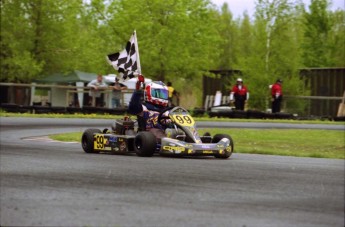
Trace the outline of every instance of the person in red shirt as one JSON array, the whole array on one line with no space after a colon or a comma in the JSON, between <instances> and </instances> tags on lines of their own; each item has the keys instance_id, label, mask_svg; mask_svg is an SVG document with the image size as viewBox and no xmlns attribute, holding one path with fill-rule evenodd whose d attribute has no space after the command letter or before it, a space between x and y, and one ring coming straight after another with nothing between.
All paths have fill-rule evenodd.
<instances>
[{"instance_id":1,"label":"person in red shirt","mask_svg":"<svg viewBox=\"0 0 345 227\"><path fill-rule=\"evenodd\" d=\"M230 102L234 102L236 110L244 110L245 104L246 102L249 98L249 93L247 88L243 84L243 80L240 78L238 78L236 82L236 84L232 89L230 95Z\"/></svg>"},{"instance_id":2,"label":"person in red shirt","mask_svg":"<svg viewBox=\"0 0 345 227\"><path fill-rule=\"evenodd\" d=\"M275 84L273 84L271 88L272 104L272 113L279 113L281 109L281 103L283 99L282 86L282 82L284 82L280 79L278 79Z\"/></svg>"}]
</instances>

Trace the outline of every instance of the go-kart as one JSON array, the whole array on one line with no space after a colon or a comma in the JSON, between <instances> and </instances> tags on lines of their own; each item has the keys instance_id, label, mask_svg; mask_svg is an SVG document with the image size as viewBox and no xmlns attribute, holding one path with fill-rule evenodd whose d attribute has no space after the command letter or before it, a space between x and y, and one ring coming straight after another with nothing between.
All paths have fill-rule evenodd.
<instances>
[{"instance_id":1,"label":"go-kart","mask_svg":"<svg viewBox=\"0 0 345 227\"><path fill-rule=\"evenodd\" d=\"M223 159L229 158L233 152L234 148L234 144L232 138L226 134L217 134L213 137L208 133L202 136L199 136L194 120L187 110L181 107L174 107L165 110L160 113L157 120L161 124L166 127L165 133L165 137L158 139L152 132L141 129L138 122L132 120L127 116L122 120L116 120L111 132L107 128L102 131L98 129L89 129L85 130L82 136L81 142L83 149L86 153L97 153L104 152L118 154L122 154L135 153L139 156L146 157L150 157L157 153L163 156L212 156Z\"/></svg>"}]
</instances>

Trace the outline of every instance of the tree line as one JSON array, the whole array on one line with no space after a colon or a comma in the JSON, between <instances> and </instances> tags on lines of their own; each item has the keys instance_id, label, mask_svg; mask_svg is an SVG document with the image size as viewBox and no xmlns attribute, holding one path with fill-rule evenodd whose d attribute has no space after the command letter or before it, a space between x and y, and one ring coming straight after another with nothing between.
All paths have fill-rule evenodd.
<instances>
[{"instance_id":1,"label":"tree line","mask_svg":"<svg viewBox=\"0 0 345 227\"><path fill-rule=\"evenodd\" d=\"M173 81L173 85L184 95L193 95L200 105L202 92L201 79L202 75L207 75L209 70L222 69L240 69L245 82L249 87L253 100L250 104L256 108L262 108L265 100L258 97L267 96L267 86L277 78L285 79L284 89L288 94L297 95L303 91L303 84L299 77L299 69L314 67L345 67L345 31L344 10L329 11L331 0L312 0L310 5L306 6L300 1L284 0L256 0L255 16L250 17L245 11L241 17L235 18L231 12L231 5L225 4L219 9L208 0L72 0L1 0L1 32L0 36L1 74L0 82L20 82L27 83L54 73L76 70L106 74L118 73L104 60L106 55L122 50L134 30L137 32L142 72L145 76L156 80ZM229 88L232 81L227 81Z\"/></svg>"}]
</instances>

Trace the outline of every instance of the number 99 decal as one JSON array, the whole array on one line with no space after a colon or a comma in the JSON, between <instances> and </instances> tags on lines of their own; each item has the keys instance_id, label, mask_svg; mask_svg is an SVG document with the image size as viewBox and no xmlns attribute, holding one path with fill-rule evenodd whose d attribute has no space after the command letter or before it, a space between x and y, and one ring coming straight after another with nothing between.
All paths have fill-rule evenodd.
<instances>
[{"instance_id":1,"label":"number 99 decal","mask_svg":"<svg viewBox=\"0 0 345 227\"><path fill-rule=\"evenodd\" d=\"M93 138L95 138L94 143L94 149L101 150L105 149L104 148L105 140L104 141L104 136L102 134L98 134Z\"/></svg>"},{"instance_id":2,"label":"number 99 decal","mask_svg":"<svg viewBox=\"0 0 345 227\"><path fill-rule=\"evenodd\" d=\"M173 115L173 118L175 122L176 123L182 126L193 126L195 122L194 122L193 118L189 115Z\"/></svg>"}]
</instances>

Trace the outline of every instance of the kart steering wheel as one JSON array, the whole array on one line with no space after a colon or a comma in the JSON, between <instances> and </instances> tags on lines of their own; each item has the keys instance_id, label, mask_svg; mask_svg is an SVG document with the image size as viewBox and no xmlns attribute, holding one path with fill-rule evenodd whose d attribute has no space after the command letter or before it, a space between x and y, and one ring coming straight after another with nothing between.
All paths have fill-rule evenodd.
<instances>
[{"instance_id":1,"label":"kart steering wheel","mask_svg":"<svg viewBox=\"0 0 345 227\"><path fill-rule=\"evenodd\" d=\"M164 109L160 112L160 113L158 117L158 122L162 125L168 127L170 123L166 123L166 120L171 120L169 116L163 116L164 113L174 108L175 107L168 107Z\"/></svg>"}]
</instances>

